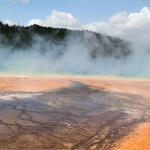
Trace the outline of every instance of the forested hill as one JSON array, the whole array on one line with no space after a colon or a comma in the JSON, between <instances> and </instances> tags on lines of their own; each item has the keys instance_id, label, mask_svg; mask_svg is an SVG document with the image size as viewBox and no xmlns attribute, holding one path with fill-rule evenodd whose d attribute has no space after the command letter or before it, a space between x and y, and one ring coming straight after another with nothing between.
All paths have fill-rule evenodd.
<instances>
[{"instance_id":1,"label":"forested hill","mask_svg":"<svg viewBox=\"0 0 150 150\"><path fill-rule=\"evenodd\" d=\"M20 51L25 50L32 49L33 45L40 44L41 50L41 52L44 52L46 48L46 50L52 50L52 46L58 46L58 55L62 56L64 52L65 54L66 47L71 46L76 44L77 48L79 47L77 46L83 47L83 49L87 49L88 52L91 58L104 57L113 57L115 58L126 57L132 52L130 46L130 42L123 40L122 39L104 35L102 34L85 30L72 30L61 28L44 27L37 25L27 26L29 27L20 26L16 25L10 26L8 24L4 24L0 21L0 47L2 51L2 47L9 47L10 50L15 51Z\"/></svg>"}]
</instances>

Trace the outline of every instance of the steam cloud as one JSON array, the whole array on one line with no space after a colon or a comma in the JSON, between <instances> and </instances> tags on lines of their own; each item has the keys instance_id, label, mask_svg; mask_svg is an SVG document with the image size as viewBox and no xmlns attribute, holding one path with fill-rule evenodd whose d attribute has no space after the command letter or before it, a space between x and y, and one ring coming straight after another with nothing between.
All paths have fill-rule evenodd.
<instances>
[{"instance_id":1,"label":"steam cloud","mask_svg":"<svg viewBox=\"0 0 150 150\"><path fill-rule=\"evenodd\" d=\"M120 53L122 51L119 49L114 50L114 54L109 57L104 55L100 52L103 52L102 48L98 43L94 37L84 33L83 39L86 39L81 42L77 36L69 35L65 38L65 44L60 44L54 43L50 40L46 40L44 37L36 36L35 34L33 42L31 47L27 49L18 49L12 50L12 46L7 46L1 45L0 50L0 72L6 74L12 73L13 74L56 74L85 74L119 76L142 77L150 77L150 52L147 46L143 47L144 46L133 42L129 44L132 52L127 56L123 56L126 54ZM89 41L90 39L95 47L99 47L98 54L97 52L93 58L91 58L91 48L90 50L91 45ZM110 47L112 46L108 38L104 36L104 40Z\"/></svg>"}]
</instances>

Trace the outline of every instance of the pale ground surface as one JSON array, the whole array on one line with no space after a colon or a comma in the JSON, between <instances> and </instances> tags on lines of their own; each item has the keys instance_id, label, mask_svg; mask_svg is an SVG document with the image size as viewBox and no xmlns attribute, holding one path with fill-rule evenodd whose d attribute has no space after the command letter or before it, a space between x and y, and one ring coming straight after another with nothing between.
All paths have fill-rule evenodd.
<instances>
[{"instance_id":1,"label":"pale ground surface","mask_svg":"<svg viewBox=\"0 0 150 150\"><path fill-rule=\"evenodd\" d=\"M49 77L23 77L15 76L17 77L9 76L0 76L0 91L20 91L31 92L35 92L51 90L68 86L72 85L71 84L68 80L63 78Z\"/></svg>"},{"instance_id":2,"label":"pale ground surface","mask_svg":"<svg viewBox=\"0 0 150 150\"><path fill-rule=\"evenodd\" d=\"M17 149L23 148L30 149L34 149L38 148L43 149L61 149L65 148L72 149L96 149L133 150L135 149L146 150L150 149L150 80L142 79L125 79L113 78L97 77L69 76L59 77L54 76L48 77L25 77L1 76L0 79L0 131L0 149L8 149L12 148Z\"/></svg>"},{"instance_id":3,"label":"pale ground surface","mask_svg":"<svg viewBox=\"0 0 150 150\"><path fill-rule=\"evenodd\" d=\"M71 82L69 81L78 81L86 84L100 87L104 88L104 90L109 90L119 92L125 92L134 94L138 94L148 96L150 96L150 91L149 93L150 85L150 80L146 79L139 79L119 78L99 77L94 77L74 76L66 76L62 77L57 76L43 77L33 77L35 76L29 77L21 77L15 76L17 77L9 76L0 76L0 91L21 91L30 92L47 91L64 87L71 86Z\"/></svg>"}]
</instances>

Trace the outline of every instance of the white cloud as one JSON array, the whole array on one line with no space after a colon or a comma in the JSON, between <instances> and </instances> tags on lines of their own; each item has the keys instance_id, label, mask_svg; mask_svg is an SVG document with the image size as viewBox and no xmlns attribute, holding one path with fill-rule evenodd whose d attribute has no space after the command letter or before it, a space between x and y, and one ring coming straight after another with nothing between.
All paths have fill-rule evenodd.
<instances>
[{"instance_id":1,"label":"white cloud","mask_svg":"<svg viewBox=\"0 0 150 150\"><path fill-rule=\"evenodd\" d=\"M2 23L7 24L11 26L15 24L14 22L13 24L13 22L9 20L2 21L4 22Z\"/></svg>"},{"instance_id":2,"label":"white cloud","mask_svg":"<svg viewBox=\"0 0 150 150\"><path fill-rule=\"evenodd\" d=\"M121 12L116 14L109 18L107 22L106 21L94 22L90 24L83 24L83 22L81 20L77 19L74 17L69 13L61 12L56 11L58 10L53 10L50 15L51 16L47 16L44 20L36 19L29 21L27 25L40 24L38 25L57 27L62 27L78 29L83 29L95 31L102 33L105 33L114 36L119 36L123 38L125 38L129 40L133 40L137 42L141 41L141 40L145 42L145 43L149 43L150 35L150 9L146 7L143 7L140 12L136 13L132 13L128 14L127 12Z\"/></svg>"},{"instance_id":3,"label":"white cloud","mask_svg":"<svg viewBox=\"0 0 150 150\"><path fill-rule=\"evenodd\" d=\"M21 0L22 2L27 3L30 1L28 0Z\"/></svg>"},{"instance_id":4,"label":"white cloud","mask_svg":"<svg viewBox=\"0 0 150 150\"><path fill-rule=\"evenodd\" d=\"M147 7L143 7L140 12L136 13L132 13L128 14L127 12L122 12L118 13L113 16L109 18L107 22L96 22L82 26L83 29L88 29L99 32L103 33L107 33L111 35L123 37L134 41L139 42L142 40L142 42L147 43L149 43L150 35L150 9L147 8Z\"/></svg>"},{"instance_id":5,"label":"white cloud","mask_svg":"<svg viewBox=\"0 0 150 150\"><path fill-rule=\"evenodd\" d=\"M20 2L26 3L30 2L28 1L30 0L7 0L10 2L16 3L22 1Z\"/></svg>"},{"instance_id":6,"label":"white cloud","mask_svg":"<svg viewBox=\"0 0 150 150\"><path fill-rule=\"evenodd\" d=\"M50 15L51 16L47 16L45 20L35 19L34 19L30 21L29 21L27 25L31 25L36 24L45 26L60 27L65 27L76 28L80 28L82 24L82 21L75 18L69 13L61 12L56 11L58 10L53 10Z\"/></svg>"}]
</instances>

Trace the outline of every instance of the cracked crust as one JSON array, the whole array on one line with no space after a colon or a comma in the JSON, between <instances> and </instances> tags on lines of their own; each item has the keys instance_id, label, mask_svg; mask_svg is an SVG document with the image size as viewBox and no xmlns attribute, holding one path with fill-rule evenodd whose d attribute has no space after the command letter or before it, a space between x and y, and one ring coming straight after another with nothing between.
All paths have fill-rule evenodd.
<instances>
[{"instance_id":1,"label":"cracked crust","mask_svg":"<svg viewBox=\"0 0 150 150\"><path fill-rule=\"evenodd\" d=\"M6 91L0 92L0 149L98 149L102 150L107 149L113 149L118 146L118 141L130 134L137 125L142 122L148 121L150 113L149 111L150 105L149 99L138 95L124 93L120 93L109 91L105 91L101 88L88 85L88 86L78 81L71 83L75 85L73 87L60 89L56 91L38 92L10 92Z\"/></svg>"}]
</instances>

